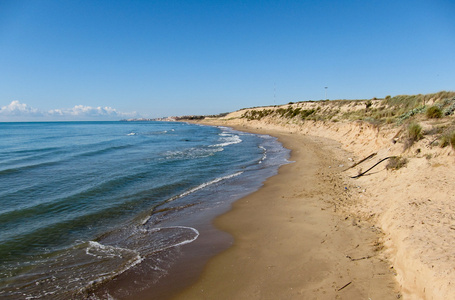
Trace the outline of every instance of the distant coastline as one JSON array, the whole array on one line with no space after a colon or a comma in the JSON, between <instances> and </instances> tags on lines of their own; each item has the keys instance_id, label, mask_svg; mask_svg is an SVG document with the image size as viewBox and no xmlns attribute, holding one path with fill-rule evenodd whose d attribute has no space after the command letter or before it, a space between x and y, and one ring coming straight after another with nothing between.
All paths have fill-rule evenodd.
<instances>
[{"instance_id":1,"label":"distant coastline","mask_svg":"<svg viewBox=\"0 0 455 300\"><path fill-rule=\"evenodd\" d=\"M178 116L174 116L158 118L135 118L118 120L121 122L139 122L158 121L165 121L170 122L183 121L187 121L202 120L206 118L220 118L224 117L230 113L220 113L222 114L212 115L192 115Z\"/></svg>"},{"instance_id":2,"label":"distant coastline","mask_svg":"<svg viewBox=\"0 0 455 300\"><path fill-rule=\"evenodd\" d=\"M124 119L118 120L121 122L144 122L161 121L174 121L176 120L175 117L166 117L162 118L138 118Z\"/></svg>"}]
</instances>

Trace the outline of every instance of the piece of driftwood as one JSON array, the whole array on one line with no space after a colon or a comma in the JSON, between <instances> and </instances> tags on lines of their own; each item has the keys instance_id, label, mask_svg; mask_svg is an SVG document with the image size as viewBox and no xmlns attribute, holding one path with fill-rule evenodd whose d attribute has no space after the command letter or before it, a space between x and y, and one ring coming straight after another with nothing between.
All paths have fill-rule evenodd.
<instances>
[{"instance_id":1,"label":"piece of driftwood","mask_svg":"<svg viewBox=\"0 0 455 300\"><path fill-rule=\"evenodd\" d=\"M371 167L367 170L355 176L354 176L350 178L356 179L354 178L358 178L362 176L372 169L378 165L382 162L388 159L392 158L396 158L396 156L389 156L391 157L387 157L381 160L377 163Z\"/></svg>"},{"instance_id":2,"label":"piece of driftwood","mask_svg":"<svg viewBox=\"0 0 455 300\"><path fill-rule=\"evenodd\" d=\"M353 282L351 280L350 282L346 284L342 287L339 289L337 290L340 291L348 286Z\"/></svg>"},{"instance_id":3,"label":"piece of driftwood","mask_svg":"<svg viewBox=\"0 0 455 300\"><path fill-rule=\"evenodd\" d=\"M428 146L430 146L435 142L439 140L439 137L430 142Z\"/></svg>"},{"instance_id":4,"label":"piece of driftwood","mask_svg":"<svg viewBox=\"0 0 455 300\"><path fill-rule=\"evenodd\" d=\"M369 259L373 257L374 256L368 256L357 258L353 258L347 255L345 256L352 261L357 261L365 259Z\"/></svg>"},{"instance_id":5,"label":"piece of driftwood","mask_svg":"<svg viewBox=\"0 0 455 300\"><path fill-rule=\"evenodd\" d=\"M372 154L356 163L348 168L347 170L351 169L367 160L372 158L376 155L378 154L376 153L372 153Z\"/></svg>"}]
</instances>

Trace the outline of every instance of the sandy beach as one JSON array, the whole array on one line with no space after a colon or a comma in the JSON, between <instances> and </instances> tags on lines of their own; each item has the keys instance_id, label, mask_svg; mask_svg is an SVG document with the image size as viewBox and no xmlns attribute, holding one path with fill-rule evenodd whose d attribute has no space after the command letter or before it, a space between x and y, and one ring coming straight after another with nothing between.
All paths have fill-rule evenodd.
<instances>
[{"instance_id":1,"label":"sandy beach","mask_svg":"<svg viewBox=\"0 0 455 300\"><path fill-rule=\"evenodd\" d=\"M225 252L211 260L199 282L180 295L179 299L211 298L215 295L225 295L225 299L397 299L455 299L455 204L453 189L455 180L455 142L446 142L449 135L455 136L455 123L452 113L453 93L442 92L435 94L397 97L384 100L308 102L290 103L286 105L245 109L215 118L204 118L203 124L227 126L242 130L276 136L292 153L291 159L294 163L281 167L279 175L270 178L260 190L236 203L231 211L215 220L218 227L234 236L234 245ZM402 103L424 98L427 106L444 107L445 117L433 118L423 114L425 107L403 113ZM375 115L393 114L398 109L402 109L396 119L374 119ZM414 123L419 129L419 135L411 139L411 127ZM394 160L403 163L387 165Z\"/></svg>"},{"instance_id":2,"label":"sandy beach","mask_svg":"<svg viewBox=\"0 0 455 300\"><path fill-rule=\"evenodd\" d=\"M372 224L340 211L336 204L347 200L351 197L349 191L351 187L342 173L343 165L350 154L341 149L339 143L329 139L293 134L286 130L258 129L253 127L233 126L237 129L269 134L278 138L286 148L291 149L291 163L280 167L278 175L269 178L261 189L235 203L232 210L216 219L215 224L218 228L233 235L234 241L232 247L209 261L202 275L196 283L178 295L175 299L395 299L401 294L395 279L395 272L384 255L380 239L383 233Z\"/></svg>"}]
</instances>

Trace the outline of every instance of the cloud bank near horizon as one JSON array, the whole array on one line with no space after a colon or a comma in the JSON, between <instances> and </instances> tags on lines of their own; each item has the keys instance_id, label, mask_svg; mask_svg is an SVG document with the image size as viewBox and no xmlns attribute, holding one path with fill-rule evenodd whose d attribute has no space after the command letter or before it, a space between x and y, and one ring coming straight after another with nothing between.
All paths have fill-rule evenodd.
<instances>
[{"instance_id":1,"label":"cloud bank near horizon","mask_svg":"<svg viewBox=\"0 0 455 300\"><path fill-rule=\"evenodd\" d=\"M7 105L0 108L0 122L3 121L75 121L116 120L124 118L135 118L140 116L135 112L128 112L130 113L121 112L111 107L94 107L81 105L77 105L72 108L54 109L48 111L44 111L30 106L17 100L16 100Z\"/></svg>"}]
</instances>

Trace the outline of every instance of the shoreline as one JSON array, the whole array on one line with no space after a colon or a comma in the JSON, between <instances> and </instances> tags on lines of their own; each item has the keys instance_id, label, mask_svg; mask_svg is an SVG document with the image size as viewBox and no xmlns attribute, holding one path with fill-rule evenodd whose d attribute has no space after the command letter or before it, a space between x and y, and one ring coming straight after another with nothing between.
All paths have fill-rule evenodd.
<instances>
[{"instance_id":1,"label":"shoreline","mask_svg":"<svg viewBox=\"0 0 455 300\"><path fill-rule=\"evenodd\" d=\"M336 203L350 197L339 166L347 161L349 155L332 140L289 133L283 130L260 129L215 121L211 122L197 122L202 124L228 126L241 131L274 136L287 148L291 150L291 163L280 167L277 175L269 178L259 190L235 202L231 210L215 219L215 227L234 236L234 245L210 260L199 280L172 299L210 299L214 298L235 299L300 299L304 298L333 299L370 298L375 299L395 299L399 294L394 271L390 268L382 250L381 233L376 227L351 215L338 213Z\"/></svg>"},{"instance_id":2,"label":"shoreline","mask_svg":"<svg viewBox=\"0 0 455 300\"><path fill-rule=\"evenodd\" d=\"M221 178L232 180L230 184L213 185L214 189L206 188L212 184L203 184L195 188L194 192L184 196L186 203L197 203L207 197L211 198L207 203L213 202L212 206L200 203L194 206L194 211L188 213L192 205L182 210L183 214L165 226L188 226L198 231L199 235L197 239L185 245L174 247L172 255L163 250L163 257L146 257L143 262L122 274L94 289L94 296L100 298L111 297L122 299L169 299L195 282L199 277L208 261L231 246L233 242L232 236L228 233L217 229L213 223L214 219L230 210L232 203L260 188L265 180L277 172L278 167L287 161L289 151L285 149L273 137L264 137L260 138L255 135L255 139L259 145L259 154L263 157L257 156L254 162L262 162L265 158L263 149L267 149L267 159L265 164L256 163L237 169L231 168L231 162L227 166L227 171L230 175L219 177L210 182L219 182ZM153 260L166 262L167 256L172 257L164 267L160 264L156 264L156 270L165 270L165 274L160 274L153 276ZM244 135L244 133L235 131L235 136ZM226 127L222 132L231 132ZM167 214L165 209L162 214ZM126 291L122 295L122 290ZM253 134L245 134L249 136Z\"/></svg>"}]
</instances>

